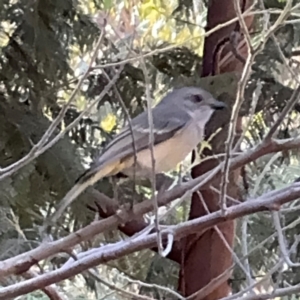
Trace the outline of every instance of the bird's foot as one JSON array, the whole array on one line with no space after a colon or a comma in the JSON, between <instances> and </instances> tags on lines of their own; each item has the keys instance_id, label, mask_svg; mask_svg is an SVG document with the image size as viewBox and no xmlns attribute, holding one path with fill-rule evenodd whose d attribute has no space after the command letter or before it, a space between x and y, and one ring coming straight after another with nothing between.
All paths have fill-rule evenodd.
<instances>
[{"instance_id":1,"label":"bird's foot","mask_svg":"<svg viewBox=\"0 0 300 300\"><path fill-rule=\"evenodd\" d=\"M131 203L127 203L121 206L116 212L116 216L118 217L122 224L121 224L122 226L126 224L125 223L132 219L134 214L133 205L132 201Z\"/></svg>"}]
</instances>

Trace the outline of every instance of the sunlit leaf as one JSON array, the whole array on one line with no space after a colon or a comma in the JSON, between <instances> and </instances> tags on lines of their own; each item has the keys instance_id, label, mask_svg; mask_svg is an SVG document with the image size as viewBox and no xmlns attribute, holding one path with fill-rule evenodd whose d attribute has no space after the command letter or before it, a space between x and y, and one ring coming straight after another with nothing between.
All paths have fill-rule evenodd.
<instances>
[{"instance_id":1,"label":"sunlit leaf","mask_svg":"<svg viewBox=\"0 0 300 300\"><path fill-rule=\"evenodd\" d=\"M115 115L111 113L109 113L101 122L100 124L103 130L105 130L107 132L111 132L114 127L115 127L117 123L117 119Z\"/></svg>"}]
</instances>

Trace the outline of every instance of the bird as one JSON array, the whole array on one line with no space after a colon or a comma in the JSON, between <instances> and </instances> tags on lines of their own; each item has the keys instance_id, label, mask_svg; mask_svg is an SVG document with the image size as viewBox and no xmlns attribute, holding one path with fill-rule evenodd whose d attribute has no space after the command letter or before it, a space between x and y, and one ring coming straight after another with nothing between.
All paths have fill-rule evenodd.
<instances>
[{"instance_id":1,"label":"bird","mask_svg":"<svg viewBox=\"0 0 300 300\"><path fill-rule=\"evenodd\" d=\"M205 126L210 119L215 110L220 110L228 107L225 103L214 98L211 93L199 87L191 86L189 87L175 88L164 97L155 107L151 109L152 114L153 152L155 163L155 174L171 171L190 154L202 140L204 135ZM54 213L47 222L52 224L56 222L66 208L85 190L103 178L120 174L130 177L151 178L153 171L153 164L149 137L150 131L149 120L147 110L140 114L131 120L130 125L125 126L111 141L104 149L101 154L77 180L75 184L58 205Z\"/></svg>"}]
</instances>

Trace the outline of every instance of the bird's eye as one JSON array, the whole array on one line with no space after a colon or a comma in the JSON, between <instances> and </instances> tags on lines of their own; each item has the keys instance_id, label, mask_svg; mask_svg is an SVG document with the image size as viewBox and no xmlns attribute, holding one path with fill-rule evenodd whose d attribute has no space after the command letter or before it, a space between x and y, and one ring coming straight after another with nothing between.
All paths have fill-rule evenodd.
<instances>
[{"instance_id":1,"label":"bird's eye","mask_svg":"<svg viewBox=\"0 0 300 300\"><path fill-rule=\"evenodd\" d=\"M201 95L197 94L196 94L192 96L194 102L200 103L203 99L203 97Z\"/></svg>"}]
</instances>

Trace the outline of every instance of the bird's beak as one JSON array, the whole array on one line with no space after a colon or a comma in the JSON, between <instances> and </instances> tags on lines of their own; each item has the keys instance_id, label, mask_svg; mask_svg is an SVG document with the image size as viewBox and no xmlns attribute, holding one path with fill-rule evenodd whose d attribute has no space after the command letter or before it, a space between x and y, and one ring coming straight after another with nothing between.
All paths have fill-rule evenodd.
<instances>
[{"instance_id":1,"label":"bird's beak","mask_svg":"<svg viewBox=\"0 0 300 300\"><path fill-rule=\"evenodd\" d=\"M212 109L217 110L221 110L228 107L227 106L225 103L214 99L211 103L210 105Z\"/></svg>"}]
</instances>

